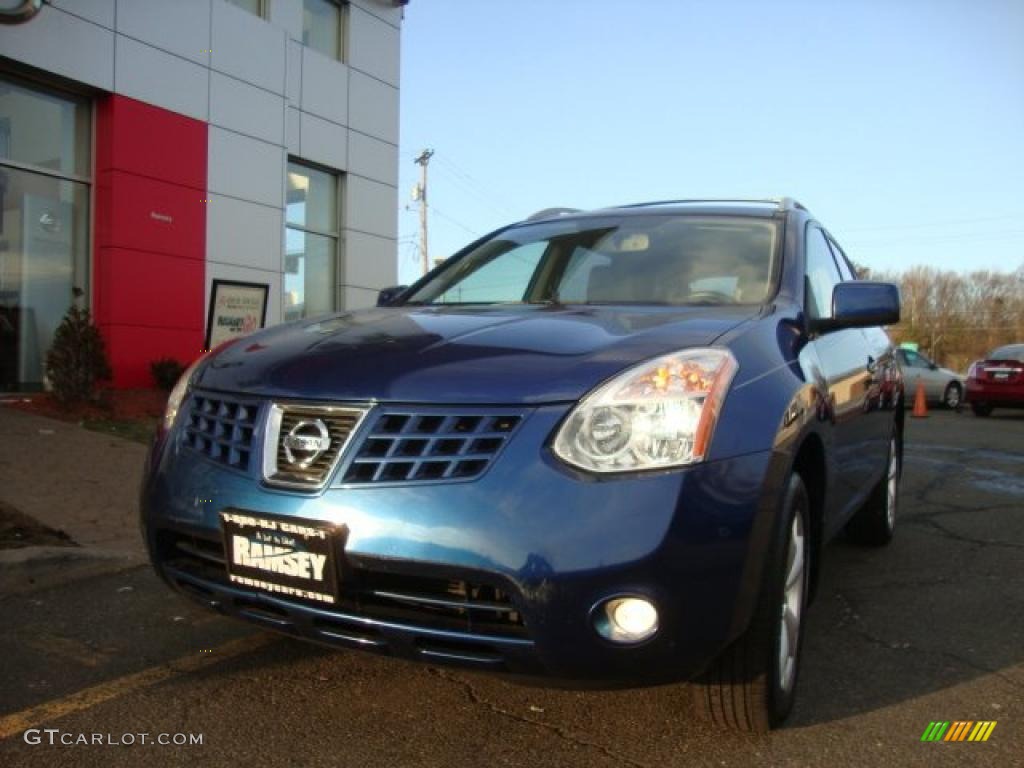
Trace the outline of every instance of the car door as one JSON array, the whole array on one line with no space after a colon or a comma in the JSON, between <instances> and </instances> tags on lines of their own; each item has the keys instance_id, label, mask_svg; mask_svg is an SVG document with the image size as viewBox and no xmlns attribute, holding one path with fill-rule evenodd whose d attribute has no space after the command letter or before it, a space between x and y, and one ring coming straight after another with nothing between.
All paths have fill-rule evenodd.
<instances>
[{"instance_id":1,"label":"car door","mask_svg":"<svg viewBox=\"0 0 1024 768\"><path fill-rule=\"evenodd\" d=\"M869 454L872 442L871 423L867 417L869 388L873 385L872 363L865 338L860 329L837 329L820 334L811 341L827 386L832 422L832 481L834 486L833 509L841 521L854 505L864 498L869 489L865 487L871 478L873 467ZM805 231L805 310L811 319L823 319L831 316L833 289L842 279L823 230L811 222Z\"/></svg>"},{"instance_id":2,"label":"car door","mask_svg":"<svg viewBox=\"0 0 1024 768\"><path fill-rule=\"evenodd\" d=\"M923 366L921 377L925 384L927 399L935 401L939 401L943 400L945 388L948 383L949 377L936 363L927 357L919 353Z\"/></svg>"},{"instance_id":3,"label":"car door","mask_svg":"<svg viewBox=\"0 0 1024 768\"><path fill-rule=\"evenodd\" d=\"M929 360L921 354L910 349L901 350L901 358L907 390L910 396L914 396L919 382L924 385L927 400L933 401L941 397L941 391L937 391L939 374L931 369Z\"/></svg>"},{"instance_id":4,"label":"car door","mask_svg":"<svg viewBox=\"0 0 1024 768\"><path fill-rule=\"evenodd\" d=\"M871 379L865 405L864 443L862 455L857 459L864 463L869 485L886 470L889 443L893 430L893 413L897 405L902 408L902 397L897 402L895 390L900 378L894 347L888 334L880 326L859 329L865 341L867 357L866 367ZM844 282L858 279L853 267L842 249L829 233L828 241L833 253L841 278Z\"/></svg>"}]
</instances>

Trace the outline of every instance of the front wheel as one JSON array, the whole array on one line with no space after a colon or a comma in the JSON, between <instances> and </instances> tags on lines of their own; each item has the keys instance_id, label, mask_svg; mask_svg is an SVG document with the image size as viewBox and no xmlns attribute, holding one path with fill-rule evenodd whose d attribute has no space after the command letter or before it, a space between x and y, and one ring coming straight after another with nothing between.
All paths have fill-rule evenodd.
<instances>
[{"instance_id":1,"label":"front wheel","mask_svg":"<svg viewBox=\"0 0 1024 768\"><path fill-rule=\"evenodd\" d=\"M962 401L962 389L959 383L953 382L946 387L943 398L944 404L951 410L958 410Z\"/></svg>"},{"instance_id":2,"label":"front wheel","mask_svg":"<svg viewBox=\"0 0 1024 768\"><path fill-rule=\"evenodd\" d=\"M807 603L810 551L810 506L806 488L800 476L794 473L789 480L772 549L767 562L764 584L749 628L713 662L693 685L694 702L700 714L718 725L749 732L764 732L782 723L791 711L794 702L802 642L802 623Z\"/></svg>"},{"instance_id":3,"label":"front wheel","mask_svg":"<svg viewBox=\"0 0 1024 768\"><path fill-rule=\"evenodd\" d=\"M991 415L993 408L991 404L975 402L970 405L975 416L982 417L987 417Z\"/></svg>"}]
</instances>

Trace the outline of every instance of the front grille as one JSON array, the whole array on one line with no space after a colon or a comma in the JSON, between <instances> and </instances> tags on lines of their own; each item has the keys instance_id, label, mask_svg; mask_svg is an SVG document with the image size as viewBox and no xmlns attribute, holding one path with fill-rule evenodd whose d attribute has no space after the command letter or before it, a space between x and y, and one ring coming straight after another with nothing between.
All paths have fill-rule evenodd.
<instances>
[{"instance_id":1,"label":"front grille","mask_svg":"<svg viewBox=\"0 0 1024 768\"><path fill-rule=\"evenodd\" d=\"M399 573L366 567L344 568L338 604L332 608L341 613L429 628L496 637L527 637L525 623L508 590L490 582L484 576L468 579L457 579ZM238 589L228 581L223 545L219 542L173 531L160 531L158 541L161 563L207 582Z\"/></svg>"},{"instance_id":2,"label":"front grille","mask_svg":"<svg viewBox=\"0 0 1024 768\"><path fill-rule=\"evenodd\" d=\"M367 412L363 409L346 407L273 404L268 421L264 451L264 477L268 483L286 487L315 490L323 486L327 481L350 438ZM326 449L316 454L311 450L301 451L290 449L287 442L291 436L316 437L325 433L328 441Z\"/></svg>"},{"instance_id":3,"label":"front grille","mask_svg":"<svg viewBox=\"0 0 1024 768\"><path fill-rule=\"evenodd\" d=\"M191 396L182 440L184 445L219 463L245 471L249 469L253 447L255 426L259 408L258 402L243 400L227 396L195 393Z\"/></svg>"},{"instance_id":4,"label":"front grille","mask_svg":"<svg viewBox=\"0 0 1024 768\"><path fill-rule=\"evenodd\" d=\"M479 477L496 457L523 418L520 413L473 413L461 414L388 412L377 416L372 428L363 439L345 473L343 481L350 484L468 479Z\"/></svg>"}]
</instances>

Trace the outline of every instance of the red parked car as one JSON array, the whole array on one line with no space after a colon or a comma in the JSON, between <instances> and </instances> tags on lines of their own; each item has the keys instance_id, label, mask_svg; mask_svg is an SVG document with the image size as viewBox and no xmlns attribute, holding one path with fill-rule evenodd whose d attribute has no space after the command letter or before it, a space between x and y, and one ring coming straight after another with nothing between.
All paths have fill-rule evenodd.
<instances>
[{"instance_id":1,"label":"red parked car","mask_svg":"<svg viewBox=\"0 0 1024 768\"><path fill-rule=\"evenodd\" d=\"M976 416L988 417L995 407L1009 407L1024 408L1024 343L1018 343L997 348L984 360L973 363L968 373L966 398Z\"/></svg>"}]
</instances>

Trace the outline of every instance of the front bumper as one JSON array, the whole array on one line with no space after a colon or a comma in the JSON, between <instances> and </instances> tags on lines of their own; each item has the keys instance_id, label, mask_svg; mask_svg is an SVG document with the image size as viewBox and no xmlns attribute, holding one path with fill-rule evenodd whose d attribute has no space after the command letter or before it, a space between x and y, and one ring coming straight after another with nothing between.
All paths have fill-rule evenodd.
<instances>
[{"instance_id":1,"label":"front bumper","mask_svg":"<svg viewBox=\"0 0 1024 768\"><path fill-rule=\"evenodd\" d=\"M182 446L175 435L154 447L140 502L143 530L155 568L171 586L215 610L320 643L359 648L432 662L453 662L504 671L561 678L606 680L679 679L696 673L745 627L760 583L760 557L776 506L773 453L760 452L671 472L602 478L583 475L561 465L543 448L567 407L549 406L532 409L497 460L473 482L410 483L371 487L331 487L316 495L266 488L256 476L223 467ZM344 529L341 601L328 609L248 589L227 582L218 513L228 508L333 523ZM645 595L658 606L661 627L653 639L634 647L615 646L596 634L590 617L595 604L621 593Z\"/></svg>"}]
</instances>

